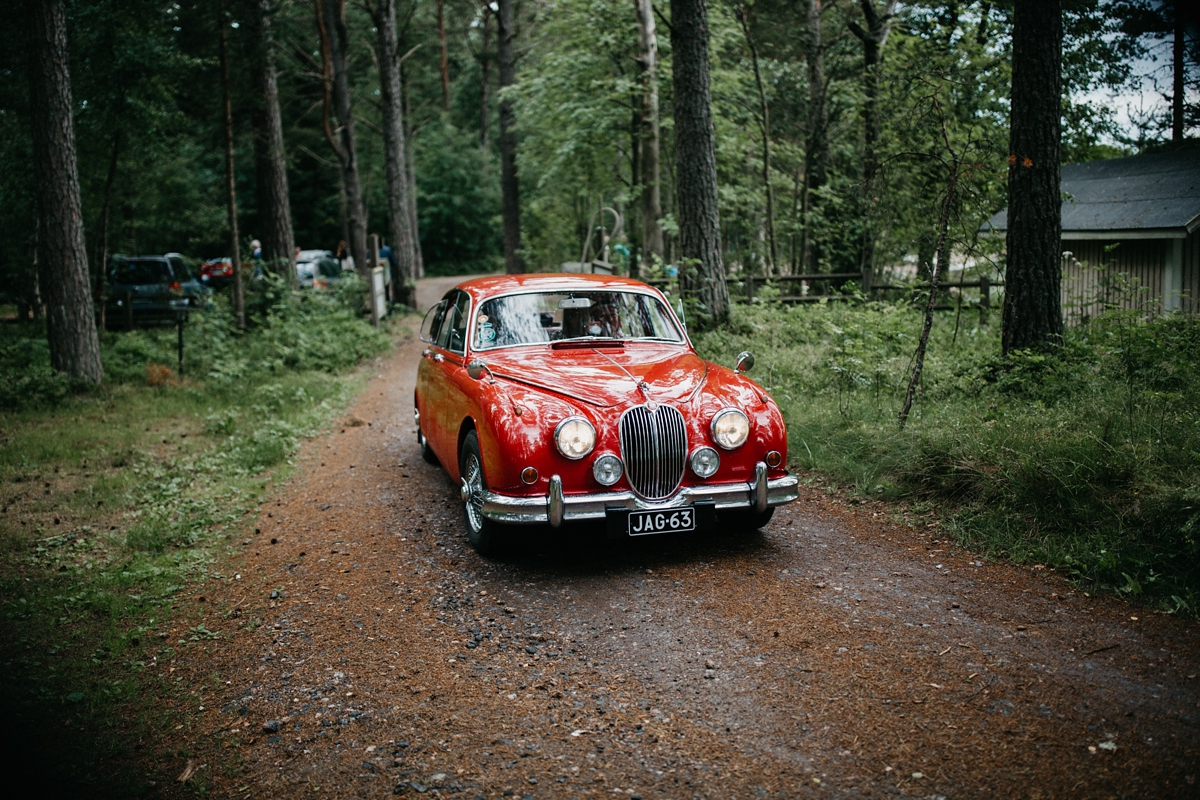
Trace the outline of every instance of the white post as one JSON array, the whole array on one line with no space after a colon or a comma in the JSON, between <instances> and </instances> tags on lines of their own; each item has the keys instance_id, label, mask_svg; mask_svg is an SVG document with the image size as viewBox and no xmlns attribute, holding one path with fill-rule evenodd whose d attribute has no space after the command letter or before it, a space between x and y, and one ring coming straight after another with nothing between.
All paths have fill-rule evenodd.
<instances>
[{"instance_id":1,"label":"white post","mask_svg":"<svg viewBox=\"0 0 1200 800\"><path fill-rule=\"evenodd\" d=\"M1166 247L1166 256L1164 266L1163 289L1163 313L1168 314L1178 311L1182 290L1182 268L1184 239L1176 238L1168 241Z\"/></svg>"},{"instance_id":2,"label":"white post","mask_svg":"<svg viewBox=\"0 0 1200 800\"><path fill-rule=\"evenodd\" d=\"M364 277L368 280L370 294L369 301L373 323L377 329L380 325L380 315L378 309L376 280L374 274L378 264L379 256L379 237L376 233L370 236L370 252L368 261L369 267L364 270Z\"/></svg>"}]
</instances>

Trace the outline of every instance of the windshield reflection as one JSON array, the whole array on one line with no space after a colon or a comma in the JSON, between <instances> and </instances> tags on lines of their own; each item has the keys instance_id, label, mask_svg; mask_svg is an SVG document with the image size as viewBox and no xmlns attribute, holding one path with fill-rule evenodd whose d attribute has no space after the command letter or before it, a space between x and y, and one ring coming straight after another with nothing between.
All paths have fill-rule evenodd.
<instances>
[{"instance_id":1,"label":"windshield reflection","mask_svg":"<svg viewBox=\"0 0 1200 800\"><path fill-rule=\"evenodd\" d=\"M649 340L683 343L683 338L663 303L653 296L640 293L616 291L578 291L516 294L493 298L480 305L474 323L474 350L488 350L503 347L539 344L572 339L616 339L624 341Z\"/></svg>"}]
</instances>

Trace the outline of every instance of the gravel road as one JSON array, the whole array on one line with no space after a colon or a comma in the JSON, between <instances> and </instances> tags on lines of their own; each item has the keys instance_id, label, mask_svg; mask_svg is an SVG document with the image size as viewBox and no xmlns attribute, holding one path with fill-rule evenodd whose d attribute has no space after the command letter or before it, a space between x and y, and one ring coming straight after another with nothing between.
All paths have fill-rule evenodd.
<instances>
[{"instance_id":1,"label":"gravel road","mask_svg":"<svg viewBox=\"0 0 1200 800\"><path fill-rule=\"evenodd\" d=\"M185 681L176 710L188 721L152 762L165 793L189 794L199 781L215 796L358 797L429 794L492 797L764 798L769 797L1198 797L1200 625L1105 598L1089 598L1048 572L987 562L939 538L937 531L894 524L887 506L850 505L813 487L757 535L665 536L612 544L593 528L540 531L505 560L485 561L468 547L455 485L420 458L410 414L420 343L413 337L385 359L341 427L305 447L292 479L263 508L257 533L224 570L231 578L198 589L186 612L223 638L187 646L163 669ZM420 287L426 305L455 281L434 279ZM185 750L195 758L192 782L178 784Z\"/></svg>"}]
</instances>

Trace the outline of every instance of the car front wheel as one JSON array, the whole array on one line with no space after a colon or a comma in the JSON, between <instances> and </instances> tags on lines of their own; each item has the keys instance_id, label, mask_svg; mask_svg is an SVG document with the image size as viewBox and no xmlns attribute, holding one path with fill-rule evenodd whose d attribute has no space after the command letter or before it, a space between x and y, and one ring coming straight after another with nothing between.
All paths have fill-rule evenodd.
<instances>
[{"instance_id":1,"label":"car front wheel","mask_svg":"<svg viewBox=\"0 0 1200 800\"><path fill-rule=\"evenodd\" d=\"M487 489L482 467L482 460L476 433L472 431L466 435L460 454L460 473L462 477L462 494L468 538L475 550L485 556L495 556L500 552L502 535L499 524L484 517L482 510L484 493Z\"/></svg>"}]
</instances>

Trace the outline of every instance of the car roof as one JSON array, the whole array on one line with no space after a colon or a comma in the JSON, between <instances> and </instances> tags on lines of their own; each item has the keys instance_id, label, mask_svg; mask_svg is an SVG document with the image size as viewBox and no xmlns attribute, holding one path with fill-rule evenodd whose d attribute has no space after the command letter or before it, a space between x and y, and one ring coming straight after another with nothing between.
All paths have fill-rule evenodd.
<instances>
[{"instance_id":1,"label":"car roof","mask_svg":"<svg viewBox=\"0 0 1200 800\"><path fill-rule=\"evenodd\" d=\"M467 292L477 300L497 295L523 291L544 291L548 292L619 290L624 289L649 290L659 295L657 290L640 281L619 276L566 273L540 273L491 276L472 279L459 284L457 288Z\"/></svg>"}]
</instances>

